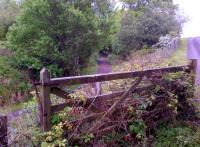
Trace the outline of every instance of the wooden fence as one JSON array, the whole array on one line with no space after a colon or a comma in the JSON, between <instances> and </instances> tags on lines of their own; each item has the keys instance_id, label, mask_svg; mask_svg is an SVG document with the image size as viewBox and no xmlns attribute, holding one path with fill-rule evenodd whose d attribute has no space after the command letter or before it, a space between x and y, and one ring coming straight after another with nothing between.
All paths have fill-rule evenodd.
<instances>
[{"instance_id":1,"label":"wooden fence","mask_svg":"<svg viewBox=\"0 0 200 147\"><path fill-rule=\"evenodd\" d=\"M94 100L105 100L112 99L117 97L121 98L115 102L102 117L105 117L112 114L116 109L117 106L124 101L127 96L131 93L136 92L143 91L147 89L152 88L152 86L141 87L137 87L142 80L143 77L148 77L156 73L171 73L180 71L184 71L189 69L188 66L179 66L175 67L171 67L155 69L140 71L121 72L117 73L99 74L93 75L75 76L71 77L51 78L50 75L49 71L47 69L43 68L40 73L40 82L36 84L41 86L40 92L41 106L40 112L41 116L41 123L42 129L43 131L47 131L50 129L51 125L50 120L52 115L62 110L67 106L71 106L70 105L69 103L64 103L57 105L51 105L50 95L51 93L65 99L70 99L69 95L70 94L61 89L63 86L67 86L75 84L82 84L99 82L123 79L132 78L137 78L136 82L131 86L129 90L121 91L117 91L113 93L100 95L96 97L88 98L86 100L86 104L83 106L85 107L89 106ZM96 125L98 125L99 122L98 121Z\"/></svg>"}]
</instances>

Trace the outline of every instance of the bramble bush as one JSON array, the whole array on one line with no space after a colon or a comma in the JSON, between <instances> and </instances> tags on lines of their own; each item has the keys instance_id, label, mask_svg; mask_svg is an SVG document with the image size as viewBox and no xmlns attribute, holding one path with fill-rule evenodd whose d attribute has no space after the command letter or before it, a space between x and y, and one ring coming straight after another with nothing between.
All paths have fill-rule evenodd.
<instances>
[{"instance_id":1,"label":"bramble bush","mask_svg":"<svg viewBox=\"0 0 200 147\"><path fill-rule=\"evenodd\" d=\"M150 79L156 86L154 90L145 92L140 94L133 94L128 101L135 100L136 103L129 105L126 109L122 109L121 112L117 112L111 117L118 117L124 127L120 126L106 133L100 135L96 134L91 134L84 133L90 126L92 122L88 122L81 125L76 120L82 118L87 110L85 110L79 105L81 107L67 107L61 112L52 116L51 122L53 126L51 130L43 134L39 137L41 141L40 144L43 146L64 146L97 145L97 144L113 146L128 146L135 145L137 146L154 145L158 147L162 145L165 146L178 146L199 145L197 139L199 136L198 130L195 130L189 126L183 126L179 125L183 121L194 121L196 117L195 111L191 101L193 97L193 90L192 80L188 73L182 72L172 73L163 75L157 74ZM85 99L83 95L75 92L72 96L71 101L77 104L80 103L84 106ZM130 85L130 82L121 83L121 84ZM114 119L109 123L115 123ZM192 132L193 136L188 135ZM80 128L77 130L77 125ZM125 104L130 104L130 102Z\"/></svg>"}]
</instances>

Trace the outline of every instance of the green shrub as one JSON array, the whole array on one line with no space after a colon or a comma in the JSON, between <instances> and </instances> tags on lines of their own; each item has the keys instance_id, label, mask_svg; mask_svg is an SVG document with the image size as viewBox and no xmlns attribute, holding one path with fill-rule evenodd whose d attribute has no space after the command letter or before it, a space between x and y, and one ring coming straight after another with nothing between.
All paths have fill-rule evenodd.
<instances>
[{"instance_id":1,"label":"green shrub","mask_svg":"<svg viewBox=\"0 0 200 147\"><path fill-rule=\"evenodd\" d=\"M30 86L25 79L25 75L24 77L23 72L19 72L18 70L14 68L9 65L10 60L9 57L6 57L0 56L0 105L6 104L12 101L13 95L16 94L14 93L19 91L23 92L27 91L30 87Z\"/></svg>"},{"instance_id":2,"label":"green shrub","mask_svg":"<svg viewBox=\"0 0 200 147\"><path fill-rule=\"evenodd\" d=\"M93 52L106 46L112 42L113 34L115 34L114 19L109 18L114 15L106 13L106 16L99 16L95 14L92 5L93 1L91 0L75 1L73 2L61 0L54 1L42 0L27 0L23 2L20 15L14 25L10 29L7 36L8 43L7 46L15 52L15 56L13 64L20 69L26 69L31 66L38 71L44 66L48 68L53 73L52 76L71 75L78 74L81 67L88 63L89 57ZM99 7L108 8L103 7L101 2Z\"/></svg>"},{"instance_id":3,"label":"green shrub","mask_svg":"<svg viewBox=\"0 0 200 147\"><path fill-rule=\"evenodd\" d=\"M165 35L168 34L174 34L179 35L181 31L182 22L179 16L177 20L177 16L176 7L171 1L147 1L149 2L138 6L138 3L141 3L146 1L134 0L122 0L124 1L127 8L124 12L121 19L121 26L120 30L118 34L118 44L115 50L118 53L124 54L128 54L131 50L137 50L143 48L150 48L150 47L158 42L160 37Z\"/></svg>"},{"instance_id":4,"label":"green shrub","mask_svg":"<svg viewBox=\"0 0 200 147\"><path fill-rule=\"evenodd\" d=\"M200 143L197 142L197 137L196 132L192 129L188 127L184 126L171 127L169 126L161 126L156 132L155 147L196 147L200 146Z\"/></svg>"},{"instance_id":5,"label":"green shrub","mask_svg":"<svg viewBox=\"0 0 200 147\"><path fill-rule=\"evenodd\" d=\"M15 20L19 13L19 4L18 6L15 0L0 0L0 40L4 40L7 33L8 29L10 25L15 22Z\"/></svg>"}]
</instances>

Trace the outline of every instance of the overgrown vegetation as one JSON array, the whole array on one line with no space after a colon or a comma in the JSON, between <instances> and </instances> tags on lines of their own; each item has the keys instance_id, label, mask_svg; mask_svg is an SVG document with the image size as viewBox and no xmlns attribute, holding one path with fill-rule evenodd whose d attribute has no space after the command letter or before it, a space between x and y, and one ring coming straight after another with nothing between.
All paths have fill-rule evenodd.
<instances>
[{"instance_id":1,"label":"overgrown vegetation","mask_svg":"<svg viewBox=\"0 0 200 147\"><path fill-rule=\"evenodd\" d=\"M133 50L137 50L143 48L150 48L150 47L158 42L160 37L167 35L165 34L170 34L173 36L179 36L184 20L183 18L177 16L177 8L173 3L172 1L164 1L160 0L156 1L152 0L153 1L141 0L124 0L124 7L126 8L122 15L121 22L121 27L118 34L118 38L120 46L120 49L116 50L120 53L125 53L125 54L129 53L129 51Z\"/></svg>"},{"instance_id":2,"label":"overgrown vegetation","mask_svg":"<svg viewBox=\"0 0 200 147\"><path fill-rule=\"evenodd\" d=\"M21 136L16 138L18 143L22 145L27 144L34 145L40 144L43 146L53 146L58 145L63 146L73 144L72 146L79 145L79 144L89 146L90 144L95 145L100 141L99 145L122 146L129 146L137 144L141 146L147 144L153 144L154 146L167 145L186 146L190 143L194 145L198 146L199 131L193 128L192 126L195 119L191 103L193 92L193 88L188 74L180 72L176 74L167 74L161 78L158 73L153 79L157 79L156 84L159 83L156 87L155 91L151 91L144 95L134 95L130 98L134 101L139 99L139 105L135 106L131 106L121 111L122 113L127 112L131 120L126 123L126 129L122 128L117 128L101 136L96 136L96 134L76 135L80 137L68 141L68 137L74 132L77 125L74 121L77 118L82 118L81 114L84 112L82 108L71 108L67 107L63 112L57 114L52 117L52 125L54 125L51 131L43 134L36 128L38 127L35 123L36 116L32 116L25 117L30 119L29 124L30 127L22 127L28 125L21 120L21 128L26 129L26 134L29 139L23 136L20 131L14 135ZM128 87L131 79L125 80L113 81L113 83L108 83L102 88L107 91L122 90ZM140 70L145 68L138 65L127 65L131 63L125 63L116 67L115 71L132 70ZM153 109L156 110L153 105L159 108L163 108L158 117L154 115L147 117L149 121L146 122L142 116L146 113ZM83 105L86 99L79 91L75 94L71 95L72 97L71 101L80 101ZM158 119L163 121L153 129L151 127ZM163 103L163 107L157 104L156 100L162 102L164 98L166 103ZM83 132L90 124L85 123L81 128ZM193 136L189 137L187 132L193 130ZM191 122L188 125L182 126L183 121ZM171 113L164 114L165 110L172 110ZM177 95L181 98L181 102L178 101ZM162 126L168 126L167 129L163 128ZM180 109L181 104L185 108ZM169 136L173 136L169 139L165 136ZM118 120L123 122L123 118ZM153 134L148 135L150 131ZM119 113L115 114L120 117ZM191 117L187 117L189 113ZM168 116L166 120L164 116ZM161 130L162 134L158 134ZM174 138L178 138L178 140L174 140ZM155 67L157 65L151 65ZM31 123L33 119L34 123Z\"/></svg>"},{"instance_id":3,"label":"overgrown vegetation","mask_svg":"<svg viewBox=\"0 0 200 147\"><path fill-rule=\"evenodd\" d=\"M7 36L8 43L8 47L15 52L15 56L13 64L20 69L26 69L30 66L39 71L44 66L49 69L54 77L64 75L68 76L80 73L80 68L87 63L90 55L94 52L113 43L112 42L112 38L116 31L114 19L109 19L115 16L109 1L99 2L98 1L94 3L90 0L76 1L72 2L68 1L51 1L37 0L33 1L25 0L21 7L21 13L16 22L11 28ZM109 8L111 12L107 12Z\"/></svg>"},{"instance_id":4,"label":"overgrown vegetation","mask_svg":"<svg viewBox=\"0 0 200 147\"><path fill-rule=\"evenodd\" d=\"M0 40L5 40L5 37L7 33L9 27L15 22L16 18L19 14L19 4L18 6L15 0L0 0Z\"/></svg>"},{"instance_id":5,"label":"overgrown vegetation","mask_svg":"<svg viewBox=\"0 0 200 147\"><path fill-rule=\"evenodd\" d=\"M37 77L42 67L47 67L50 71L53 77L63 76L78 75L82 72L85 73L95 71L95 66L85 69L88 64L95 65L98 50L107 50L113 53L112 57L117 58L125 54L127 62L119 60L115 63L120 63L113 68L114 72L136 70L140 70L151 68L160 67L160 62L171 55L171 50L168 55L164 55L156 49L148 50L154 45L159 42L160 37L168 35L169 36L179 38L184 20L182 16L178 16L178 7L174 5L171 0L121 0L123 9L116 9L115 2L108 0L24 0L19 2L12 0L0 0L0 105L24 101L30 94L29 92L31 88L27 72L28 67L32 66L36 72ZM199 140L200 136L198 125L195 122L197 119L195 108L192 102L194 88L193 90L192 80L189 74L185 72L178 72L180 73L162 75L158 73L151 77L149 77L141 84L144 86L151 84L153 88L140 93L130 95L125 102L121 104L117 111L98 129L89 134L88 132L95 118L87 120L87 116L95 115L86 107L86 98L93 89L91 85L85 85L75 90L68 102L74 104L73 107L66 107L63 111L52 116L51 121L53 127L50 132L42 133L39 128L38 110L34 100L29 101L21 106L24 113L11 121L9 129L10 133L9 135L11 143L16 143L20 146L81 146L153 146L157 147L164 146L176 146L181 147L200 146ZM102 87L104 92L112 92L118 90L124 90L131 85L131 79L115 81L109 83L105 82ZM164 66L181 64L186 62L182 62L172 63L183 58L182 50L178 50L175 54L181 55L173 58L162 64ZM108 101L107 108L111 106L114 101ZM55 104L60 102L55 98ZM142 50L136 53L135 50ZM181 44L181 48L186 45ZM167 47L161 51L167 50Z\"/></svg>"},{"instance_id":6,"label":"overgrown vegetation","mask_svg":"<svg viewBox=\"0 0 200 147\"><path fill-rule=\"evenodd\" d=\"M8 57L2 56L0 54L0 106L2 106L6 104L12 104L17 102L21 102L26 99L27 95L28 97L27 91L30 87L30 86L26 80L28 80L28 76L26 79L25 76L27 75L24 75L21 73L16 69L10 66L9 61L10 63L10 59ZM21 96L18 96L18 94L21 94Z\"/></svg>"},{"instance_id":7,"label":"overgrown vegetation","mask_svg":"<svg viewBox=\"0 0 200 147\"><path fill-rule=\"evenodd\" d=\"M72 1L45 1L41 0L31 1L27 0L21 3L21 12L15 24L11 27L7 37L8 47L16 54L11 65L19 69L26 69L30 66L39 71L44 66L51 70L52 76L71 75L79 74L81 68L87 65L89 57L95 52L102 49L107 50L113 50L114 53L121 54L128 54L130 50L149 47L157 43L160 37L167 34L179 35L181 31L182 19L178 19L176 6L170 1L134 1L123 1L123 4L126 9L120 11L115 8L115 4L109 0L103 2L98 0L94 1L88 0L70 2Z\"/></svg>"},{"instance_id":8,"label":"overgrown vegetation","mask_svg":"<svg viewBox=\"0 0 200 147\"><path fill-rule=\"evenodd\" d=\"M194 131L194 129L187 126L182 126L182 122L187 121L189 123L196 120L195 110L190 100L193 98L193 89L191 83L192 82L190 77L187 73L179 72L181 73L168 74L161 76L159 73L150 79L156 87L154 91L152 91L131 95L123 106L123 103L118 110L110 119L110 121L106 122L99 130L95 130L95 132L89 134L85 133L91 125L94 119L83 120L87 118L85 110L80 107L68 107L62 112L57 114L52 117L52 124L53 126L51 131L43 134L39 138L42 143L41 146L75 146L88 145L86 146L95 145L122 146L140 146L153 145L158 147L162 145L166 146L188 146L199 145L198 139L199 135L198 130ZM74 97L77 102L84 104L85 100L82 95L82 94L78 93L72 96L72 100L74 103ZM189 136L190 131L194 136ZM92 114L88 114L89 117Z\"/></svg>"},{"instance_id":9,"label":"overgrown vegetation","mask_svg":"<svg viewBox=\"0 0 200 147\"><path fill-rule=\"evenodd\" d=\"M176 126L172 126L169 125L165 126L161 126L156 132L156 134L155 147L167 147L171 146L178 147L196 147L200 145L199 138L199 130L194 131L194 129L188 127L183 125Z\"/></svg>"},{"instance_id":10,"label":"overgrown vegetation","mask_svg":"<svg viewBox=\"0 0 200 147\"><path fill-rule=\"evenodd\" d=\"M86 68L92 60L94 68L89 69L89 71L95 70L95 64L97 56L93 56L100 50L107 50L111 51L118 56L129 55L131 50L140 49L147 49L153 44L158 42L159 37L170 33L173 36L178 36L181 30L182 18L177 16L177 7L170 1L155 1L137 0L121 1L122 5L125 9L116 9L116 3L109 0L104 1L98 0L93 1L93 0L74 1L64 0L53 1L49 0L25 0L18 2L11 0L0 0L1 5L0 16L0 33L1 46L0 53L5 52L1 55L6 57L1 59L2 62L6 62L5 66L9 66L9 70L10 74L18 72L24 74L12 81L22 81L22 83L16 83L16 85L23 85L28 81L27 78L23 79L22 77L27 77L27 70L30 66L36 70L37 79L42 66L50 70L52 77L78 75L81 73L88 73ZM6 89L8 88L3 82L2 88ZM9 56L6 52L10 52L8 53L14 56ZM4 98L10 97L9 93L6 97ZM25 89L29 89L28 85ZM15 91L16 89L10 90Z\"/></svg>"}]
</instances>

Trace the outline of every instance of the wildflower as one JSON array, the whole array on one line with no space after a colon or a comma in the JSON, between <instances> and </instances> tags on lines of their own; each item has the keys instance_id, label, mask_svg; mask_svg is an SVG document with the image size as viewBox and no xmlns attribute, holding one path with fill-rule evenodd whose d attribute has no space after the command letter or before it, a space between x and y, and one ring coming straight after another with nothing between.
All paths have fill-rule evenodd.
<instances>
[{"instance_id":1,"label":"wildflower","mask_svg":"<svg viewBox=\"0 0 200 147\"><path fill-rule=\"evenodd\" d=\"M133 107L131 106L130 105L127 109L128 112L132 112L133 111Z\"/></svg>"},{"instance_id":2,"label":"wildflower","mask_svg":"<svg viewBox=\"0 0 200 147\"><path fill-rule=\"evenodd\" d=\"M47 142L51 142L53 140L52 137L53 136L47 136L46 139Z\"/></svg>"}]
</instances>

